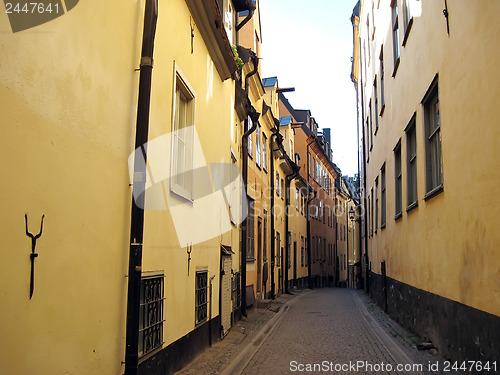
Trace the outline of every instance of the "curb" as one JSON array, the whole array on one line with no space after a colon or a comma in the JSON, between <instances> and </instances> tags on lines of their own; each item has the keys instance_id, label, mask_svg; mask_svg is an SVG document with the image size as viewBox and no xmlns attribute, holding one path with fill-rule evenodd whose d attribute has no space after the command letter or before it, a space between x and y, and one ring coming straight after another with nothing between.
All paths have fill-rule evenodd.
<instances>
[{"instance_id":1,"label":"curb","mask_svg":"<svg viewBox=\"0 0 500 375\"><path fill-rule=\"evenodd\" d=\"M259 331L251 341L225 369L221 373L221 375L240 375L265 341L286 313L292 304L304 295L314 291L305 290L282 306L273 318L270 319Z\"/></svg>"}]
</instances>

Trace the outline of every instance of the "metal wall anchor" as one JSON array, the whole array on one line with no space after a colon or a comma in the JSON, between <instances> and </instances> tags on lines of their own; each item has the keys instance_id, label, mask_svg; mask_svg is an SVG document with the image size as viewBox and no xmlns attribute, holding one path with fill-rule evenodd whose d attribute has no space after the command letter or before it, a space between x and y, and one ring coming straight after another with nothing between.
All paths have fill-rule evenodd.
<instances>
[{"instance_id":1,"label":"metal wall anchor","mask_svg":"<svg viewBox=\"0 0 500 375\"><path fill-rule=\"evenodd\" d=\"M28 231L28 221L27 214L25 214L26 231L26 235L31 238L32 243L31 248L30 261L31 259L31 266L30 289L30 298L31 300L34 290L34 262L36 257L38 257L38 253L35 252L36 244L37 239L42 235L44 215L42 215L40 232L36 235L34 235Z\"/></svg>"}]
</instances>

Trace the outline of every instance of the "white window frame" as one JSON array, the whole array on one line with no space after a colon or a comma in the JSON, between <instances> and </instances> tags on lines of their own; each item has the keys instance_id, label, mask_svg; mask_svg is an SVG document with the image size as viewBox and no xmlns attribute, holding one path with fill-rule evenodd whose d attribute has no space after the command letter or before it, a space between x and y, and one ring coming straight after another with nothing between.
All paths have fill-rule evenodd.
<instances>
[{"instance_id":1,"label":"white window frame","mask_svg":"<svg viewBox=\"0 0 500 375\"><path fill-rule=\"evenodd\" d=\"M256 150L255 157L256 165L260 167L261 167L261 142L260 138L261 132L261 128L259 124L258 123L256 130Z\"/></svg>"},{"instance_id":2,"label":"white window frame","mask_svg":"<svg viewBox=\"0 0 500 375\"><path fill-rule=\"evenodd\" d=\"M267 139L266 135L262 132L262 167L266 172L267 170Z\"/></svg>"},{"instance_id":3,"label":"white window frame","mask_svg":"<svg viewBox=\"0 0 500 375\"><path fill-rule=\"evenodd\" d=\"M249 157L253 158L253 146L252 137L253 133L251 133L248 135L247 144L247 152ZM247 119L247 128L244 130L247 131L252 128L253 124L253 121L252 121L250 116L248 116Z\"/></svg>"},{"instance_id":4,"label":"white window frame","mask_svg":"<svg viewBox=\"0 0 500 375\"><path fill-rule=\"evenodd\" d=\"M192 176L194 161L194 137L196 118L195 120L196 108L196 94L183 73L174 61L174 69L172 115L172 123L171 127L172 131L171 159L170 182L170 190L176 194L188 200L192 200L193 184L193 180ZM181 142L179 129L189 129L184 133L185 137L182 141L186 143L185 156L185 160L182 167L184 173L190 175L190 182L179 184L175 177L179 175L179 171L177 167L178 155L178 147L177 142ZM187 112L184 126L180 128L177 122L181 120L177 119L179 103L179 97L178 88L181 95L183 95L187 100L186 108Z\"/></svg>"}]
</instances>

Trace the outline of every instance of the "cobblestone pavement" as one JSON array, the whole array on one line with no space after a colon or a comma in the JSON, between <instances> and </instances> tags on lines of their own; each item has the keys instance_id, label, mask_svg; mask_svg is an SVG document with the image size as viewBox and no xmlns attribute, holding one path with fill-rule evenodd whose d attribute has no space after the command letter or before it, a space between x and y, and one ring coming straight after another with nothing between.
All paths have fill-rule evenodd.
<instances>
[{"instance_id":1,"label":"cobblestone pavement","mask_svg":"<svg viewBox=\"0 0 500 375\"><path fill-rule=\"evenodd\" d=\"M438 358L426 352L418 351L413 345L420 340L406 332L381 311L360 291L345 289L328 289L316 290L300 297L289 309L243 371L244 375L302 373L374 374L439 374L443 367ZM435 367L437 362L439 371L429 371L429 363ZM405 366L398 370L397 365Z\"/></svg>"},{"instance_id":2,"label":"cobblestone pavement","mask_svg":"<svg viewBox=\"0 0 500 375\"><path fill-rule=\"evenodd\" d=\"M265 324L274 317L279 310L284 304L293 299L297 295L283 295L270 303L268 308L253 308L248 311L248 317L241 320L233 326L225 338L208 348L180 371L174 373L177 375L193 375L218 374L230 364L238 355L251 341Z\"/></svg>"},{"instance_id":3,"label":"cobblestone pavement","mask_svg":"<svg viewBox=\"0 0 500 375\"><path fill-rule=\"evenodd\" d=\"M437 356L416 349L416 343L423 341L406 331L392 320L361 291L346 289L327 288L323 289L298 291L293 296L283 295L270 305L268 309L251 309L248 318L244 318L233 327L225 339L208 348L192 362L176 374L219 374L224 371L227 375L236 375L242 373L247 375L302 373L363 374L446 374L453 375L459 373L451 372L443 372L443 361ZM407 368L397 369L398 364Z\"/></svg>"}]
</instances>

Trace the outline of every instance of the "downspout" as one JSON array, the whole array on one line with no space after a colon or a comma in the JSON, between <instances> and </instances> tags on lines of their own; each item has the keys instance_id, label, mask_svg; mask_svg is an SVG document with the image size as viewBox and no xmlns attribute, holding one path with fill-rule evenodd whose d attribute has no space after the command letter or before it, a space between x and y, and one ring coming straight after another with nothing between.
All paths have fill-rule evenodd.
<instances>
[{"instance_id":1,"label":"downspout","mask_svg":"<svg viewBox=\"0 0 500 375\"><path fill-rule=\"evenodd\" d=\"M300 174L298 170L290 174L285 177L285 236L286 234L285 241L285 248L287 249L285 253L285 287L284 289L286 294L290 294L288 287L288 267L289 261L288 257L290 246L291 246L290 241L288 234L289 230L289 217L290 193L290 182L294 179Z\"/></svg>"},{"instance_id":2,"label":"downspout","mask_svg":"<svg viewBox=\"0 0 500 375\"><path fill-rule=\"evenodd\" d=\"M246 302L246 268L247 246L247 219L246 217L242 224L241 259L241 312L243 316L247 317ZM256 131L258 119L260 114L254 111L249 114L252 118L253 123L251 128L243 134L242 139L242 171L245 190L246 191L248 175L248 138L252 132ZM251 57L254 64L254 68L245 78L245 91L248 99L248 81L250 77L257 73L259 59L255 57ZM245 121L245 128L247 127L248 121L248 117Z\"/></svg>"},{"instance_id":3,"label":"downspout","mask_svg":"<svg viewBox=\"0 0 500 375\"><path fill-rule=\"evenodd\" d=\"M237 32L247 23L248 23L253 16L255 9L255 7L249 9L249 13L243 21L236 26L236 30Z\"/></svg>"},{"instance_id":4,"label":"downspout","mask_svg":"<svg viewBox=\"0 0 500 375\"><path fill-rule=\"evenodd\" d=\"M309 167L311 159L309 156L309 148L311 144L315 142L313 139L310 143L308 143L306 148L307 152L307 171L308 193L308 198L306 206L307 212L307 243L308 265L308 288L312 289L312 270L311 265L312 261L311 254L311 238L310 217L310 203L316 196L316 192L317 191L313 190L313 197L309 198L310 193L309 189L311 186L309 182Z\"/></svg>"},{"instance_id":5,"label":"downspout","mask_svg":"<svg viewBox=\"0 0 500 375\"><path fill-rule=\"evenodd\" d=\"M364 114L363 85L361 81L361 87L362 121L362 135L363 143L362 141L363 153L363 211L364 225L365 229L364 233L365 251L365 292L368 293L370 285L369 280L370 280L369 269L368 232L367 204L366 189L366 146L366 136L364 124Z\"/></svg>"},{"instance_id":6,"label":"downspout","mask_svg":"<svg viewBox=\"0 0 500 375\"><path fill-rule=\"evenodd\" d=\"M336 252L335 261L336 282L336 286L338 286L338 283L340 279L340 275L339 274L340 266L338 260L338 254L339 248L338 237L339 239L338 233L337 208L338 203L337 194L338 194L337 183L338 174L337 173L337 178L335 179L334 194L334 203L335 207L334 214L334 225L333 223L335 230L335 254Z\"/></svg>"},{"instance_id":7,"label":"downspout","mask_svg":"<svg viewBox=\"0 0 500 375\"><path fill-rule=\"evenodd\" d=\"M274 213L275 199L274 166L274 152L279 149L272 149L273 142L273 138L279 136L279 128L272 128L272 133L270 139L270 147L271 152L270 163L270 171L271 203L270 201L271 209L271 267L271 298L275 300L275 279L274 275L275 257L276 250L275 245L276 238L275 237L275 217Z\"/></svg>"},{"instance_id":8,"label":"downspout","mask_svg":"<svg viewBox=\"0 0 500 375\"><path fill-rule=\"evenodd\" d=\"M349 260L349 234L347 229L346 238L346 246L347 268L347 288L350 288L350 279ZM349 228L348 223L349 223L348 219L348 215L347 206L345 210L347 212L345 213L346 219L346 227Z\"/></svg>"},{"instance_id":9,"label":"downspout","mask_svg":"<svg viewBox=\"0 0 500 375\"><path fill-rule=\"evenodd\" d=\"M136 375L138 368L138 350L141 278L144 225L144 211L146 176L147 154L146 144L148 140L151 88L154 42L158 12L158 5L157 0L147 0L145 6L143 37L140 72L136 129L135 149L142 148L143 158L135 157L134 166L133 194L131 214L128 283L126 334L125 375Z\"/></svg>"}]
</instances>

